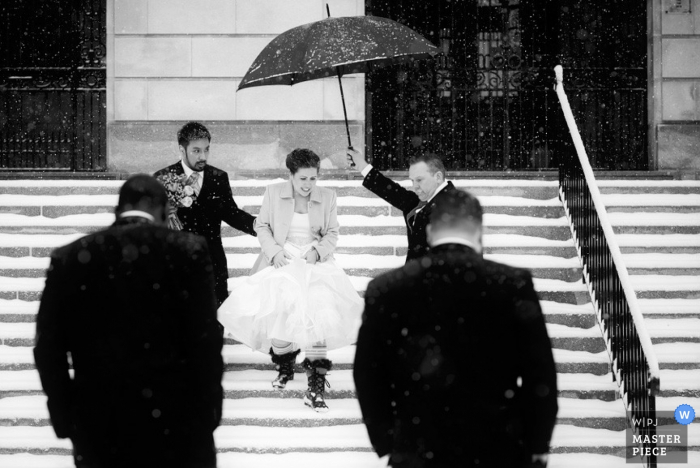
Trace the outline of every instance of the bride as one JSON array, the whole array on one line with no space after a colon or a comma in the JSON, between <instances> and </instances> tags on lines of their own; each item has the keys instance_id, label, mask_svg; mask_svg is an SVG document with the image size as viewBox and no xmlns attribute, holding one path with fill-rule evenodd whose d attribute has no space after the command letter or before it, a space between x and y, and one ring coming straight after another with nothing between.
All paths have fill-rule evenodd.
<instances>
[{"instance_id":1,"label":"bride","mask_svg":"<svg viewBox=\"0 0 700 468\"><path fill-rule=\"evenodd\" d=\"M272 381L273 388L284 389L288 381L293 380L296 356L304 349L305 357L302 363L308 378L308 389L304 395L304 403L318 412L329 411L323 396L326 384L326 375L333 365L327 357L327 351L355 343L364 303L343 270L337 266L333 257L339 232L335 191L316 186L321 159L309 149L295 149L286 157L286 165L290 172L289 181L268 185L255 227L262 251L250 277L234 286L230 296L219 308L219 320L236 339L259 351L269 352L278 371L278 377Z\"/></svg>"}]
</instances>

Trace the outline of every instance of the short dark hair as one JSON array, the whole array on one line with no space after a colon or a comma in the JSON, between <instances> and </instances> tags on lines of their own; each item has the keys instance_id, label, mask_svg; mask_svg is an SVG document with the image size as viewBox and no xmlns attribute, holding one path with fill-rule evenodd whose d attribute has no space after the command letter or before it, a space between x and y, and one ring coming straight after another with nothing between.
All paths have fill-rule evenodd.
<instances>
[{"instance_id":1,"label":"short dark hair","mask_svg":"<svg viewBox=\"0 0 700 468\"><path fill-rule=\"evenodd\" d=\"M168 200L166 191L163 185L150 175L144 174L138 174L130 177L122 186L120 190L118 204L116 208L117 213L132 209L143 208L165 208Z\"/></svg>"},{"instance_id":2,"label":"short dark hair","mask_svg":"<svg viewBox=\"0 0 700 468\"><path fill-rule=\"evenodd\" d=\"M318 170L320 167L320 157L310 149L295 149L286 156L286 166L293 175L300 169L305 168L315 168Z\"/></svg>"},{"instance_id":3,"label":"short dark hair","mask_svg":"<svg viewBox=\"0 0 700 468\"><path fill-rule=\"evenodd\" d=\"M177 133L178 144L186 149L191 141L205 138L211 141L211 134L205 126L198 122L192 121L185 124Z\"/></svg>"},{"instance_id":4,"label":"short dark hair","mask_svg":"<svg viewBox=\"0 0 700 468\"><path fill-rule=\"evenodd\" d=\"M433 230L456 228L462 228L466 226L474 228L483 224L483 210L481 205L477 198L466 191L458 190L452 190L443 193L435 199L435 203L432 209L430 217L430 222Z\"/></svg>"},{"instance_id":5,"label":"short dark hair","mask_svg":"<svg viewBox=\"0 0 700 468\"><path fill-rule=\"evenodd\" d=\"M411 157L409 160L409 167L422 162L426 163L430 171L433 175L438 172L442 172L444 178L446 178L446 170L444 165L440 157L433 153L422 153Z\"/></svg>"}]
</instances>

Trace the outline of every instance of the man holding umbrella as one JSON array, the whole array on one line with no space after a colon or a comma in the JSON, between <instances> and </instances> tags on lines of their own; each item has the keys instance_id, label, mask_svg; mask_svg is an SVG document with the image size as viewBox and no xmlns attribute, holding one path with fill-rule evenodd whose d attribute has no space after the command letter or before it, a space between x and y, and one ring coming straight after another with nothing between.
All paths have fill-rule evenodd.
<instances>
[{"instance_id":1,"label":"man holding umbrella","mask_svg":"<svg viewBox=\"0 0 700 468\"><path fill-rule=\"evenodd\" d=\"M446 171L440 158L434 154L426 153L411 158L409 162L409 177L413 185L413 190L406 189L399 184L388 178L366 161L364 157L355 149L346 149L348 162L355 165L354 169L360 171L364 178L363 186L382 198L393 206L402 211L407 228L408 248L406 262L423 256L428 253L429 249L426 237L426 227L429 223L431 213L436 201L453 191L457 190L451 182L445 180Z\"/></svg>"}]
</instances>

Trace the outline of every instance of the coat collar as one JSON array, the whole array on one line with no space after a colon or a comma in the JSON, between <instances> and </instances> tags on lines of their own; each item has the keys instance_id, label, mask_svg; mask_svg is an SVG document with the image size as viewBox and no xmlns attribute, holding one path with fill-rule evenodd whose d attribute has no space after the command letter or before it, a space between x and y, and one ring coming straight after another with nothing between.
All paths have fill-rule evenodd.
<instances>
[{"instance_id":1,"label":"coat collar","mask_svg":"<svg viewBox=\"0 0 700 468\"><path fill-rule=\"evenodd\" d=\"M430 252L432 254L446 253L448 252L452 254L457 253L464 253L473 256L483 256L470 247L460 243L446 243L431 247Z\"/></svg>"},{"instance_id":2,"label":"coat collar","mask_svg":"<svg viewBox=\"0 0 700 468\"><path fill-rule=\"evenodd\" d=\"M280 198L290 199L294 198L293 190L293 186L291 180L288 180L282 188L280 194ZM322 203L322 197L320 189L318 186L314 186L311 192L310 197L310 202Z\"/></svg>"},{"instance_id":3,"label":"coat collar","mask_svg":"<svg viewBox=\"0 0 700 468\"><path fill-rule=\"evenodd\" d=\"M120 217L112 224L115 226L133 225L142 224L153 224L153 222L143 217L137 216L128 216L124 217Z\"/></svg>"}]
</instances>

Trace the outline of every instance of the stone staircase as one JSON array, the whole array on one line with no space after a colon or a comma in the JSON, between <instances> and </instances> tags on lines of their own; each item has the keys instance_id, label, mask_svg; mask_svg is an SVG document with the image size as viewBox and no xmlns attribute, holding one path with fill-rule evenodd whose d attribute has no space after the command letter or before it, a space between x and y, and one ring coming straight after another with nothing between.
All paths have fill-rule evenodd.
<instances>
[{"instance_id":1,"label":"stone staircase","mask_svg":"<svg viewBox=\"0 0 700 468\"><path fill-rule=\"evenodd\" d=\"M560 408L549 467L625 467L625 412L610 371L609 358L581 274L581 269L560 201L556 181L526 180L468 180L455 180L456 185L478 195L486 211L484 244L487 258L532 270L542 303L558 369ZM70 442L54 437L32 354L35 316L51 249L111 223L121 181L51 180L0 181L0 467L70 467ZM683 402L700 409L700 182L626 181L601 181L601 190L639 298L662 368L659 409L673 410ZM371 450L354 393L351 371L354 350L352 346L329 353L337 368L331 373L327 414L315 414L300 402L306 379L300 373L284 392L273 391L269 383L275 374L267 356L228 339L223 352L226 365L223 425L215 432L220 467L295 467L299 466L370 467L387 466ZM406 246L403 222L398 212L360 186L360 181L321 181L338 192L341 233L336 258L361 293L372 276L403 264ZM247 273L258 254L258 241L224 225L223 232L232 283ZM257 214L267 180L234 180L232 186L238 204ZM689 426L692 450L688 466L700 466L700 433L697 422Z\"/></svg>"}]
</instances>

